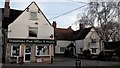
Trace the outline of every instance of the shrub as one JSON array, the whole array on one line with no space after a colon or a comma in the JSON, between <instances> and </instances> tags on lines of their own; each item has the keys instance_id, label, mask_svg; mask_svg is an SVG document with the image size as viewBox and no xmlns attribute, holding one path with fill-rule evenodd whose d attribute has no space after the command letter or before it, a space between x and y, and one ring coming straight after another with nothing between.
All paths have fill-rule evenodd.
<instances>
[{"instance_id":1,"label":"shrub","mask_svg":"<svg viewBox=\"0 0 120 68\"><path fill-rule=\"evenodd\" d=\"M84 50L83 53L84 56L89 59L90 58L92 57L91 52L88 48L87 50Z\"/></svg>"}]
</instances>

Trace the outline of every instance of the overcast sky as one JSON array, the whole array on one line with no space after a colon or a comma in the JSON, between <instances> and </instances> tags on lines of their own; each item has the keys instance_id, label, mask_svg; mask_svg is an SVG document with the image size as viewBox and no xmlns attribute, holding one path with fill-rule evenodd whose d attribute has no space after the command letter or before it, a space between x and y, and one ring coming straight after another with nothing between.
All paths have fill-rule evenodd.
<instances>
[{"instance_id":1,"label":"overcast sky","mask_svg":"<svg viewBox=\"0 0 120 68\"><path fill-rule=\"evenodd\" d=\"M60 15L75 9L84 5L90 1L93 1L91 0L10 0L10 8L12 9L23 10L33 1L35 1L43 12L50 22L52 23L52 21L56 21L57 23L57 27L62 28L67 28L72 25L74 27L71 27L75 30L79 27L75 25L74 24L77 19L76 17L78 14L81 15L85 12L86 12L87 9L86 6L75 11L59 17L54 19L50 19ZM4 0L0 0L0 7L3 7L4 5ZM109 0L93 0L96 1L111 1ZM116 1L118 0L114 0ZM79 2L81 3L78 3Z\"/></svg>"},{"instance_id":2,"label":"overcast sky","mask_svg":"<svg viewBox=\"0 0 120 68\"><path fill-rule=\"evenodd\" d=\"M74 24L74 22L78 19L76 18L77 14L81 14L81 16L86 9L85 8L85 7L82 8L75 11L62 16L54 19L50 19L52 18L60 15L75 9L82 6L86 4L86 3L76 3L78 2L77 0L72 0L75 2L73 2L70 0L10 0L10 8L12 9L23 10L33 1L35 1L43 12L50 22L52 23L52 21L56 21L57 23L57 27L62 28L67 28L73 24ZM4 5L4 0L0 0L0 7L3 7ZM80 2L87 2L87 0L79 0L79 1ZM73 29L76 29L76 26L73 26Z\"/></svg>"}]
</instances>

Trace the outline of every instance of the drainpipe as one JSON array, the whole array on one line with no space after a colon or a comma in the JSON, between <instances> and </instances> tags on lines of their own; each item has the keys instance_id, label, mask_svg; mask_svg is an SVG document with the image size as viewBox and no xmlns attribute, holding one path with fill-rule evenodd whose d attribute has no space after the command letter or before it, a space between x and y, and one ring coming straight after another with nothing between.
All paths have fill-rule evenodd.
<instances>
[{"instance_id":1,"label":"drainpipe","mask_svg":"<svg viewBox=\"0 0 120 68\"><path fill-rule=\"evenodd\" d=\"M56 42L57 43L56 33L55 28L56 30L57 25L56 21L53 21L52 26L54 29L54 39ZM56 44L54 44L54 57L55 55L55 48Z\"/></svg>"}]
</instances>

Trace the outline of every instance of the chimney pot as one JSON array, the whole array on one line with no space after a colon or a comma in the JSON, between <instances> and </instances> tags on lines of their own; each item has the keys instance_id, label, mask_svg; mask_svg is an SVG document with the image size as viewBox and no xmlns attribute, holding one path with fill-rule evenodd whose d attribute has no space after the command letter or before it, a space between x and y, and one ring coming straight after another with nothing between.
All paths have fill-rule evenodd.
<instances>
[{"instance_id":1,"label":"chimney pot","mask_svg":"<svg viewBox=\"0 0 120 68\"><path fill-rule=\"evenodd\" d=\"M52 25L55 29L56 28L56 24L57 26L56 21L53 21Z\"/></svg>"},{"instance_id":2,"label":"chimney pot","mask_svg":"<svg viewBox=\"0 0 120 68\"><path fill-rule=\"evenodd\" d=\"M10 9L10 8L9 4L10 0L5 0L4 11L4 15L5 17L9 17Z\"/></svg>"},{"instance_id":3,"label":"chimney pot","mask_svg":"<svg viewBox=\"0 0 120 68\"><path fill-rule=\"evenodd\" d=\"M79 24L80 31L84 29L85 29L85 25L82 23Z\"/></svg>"}]
</instances>

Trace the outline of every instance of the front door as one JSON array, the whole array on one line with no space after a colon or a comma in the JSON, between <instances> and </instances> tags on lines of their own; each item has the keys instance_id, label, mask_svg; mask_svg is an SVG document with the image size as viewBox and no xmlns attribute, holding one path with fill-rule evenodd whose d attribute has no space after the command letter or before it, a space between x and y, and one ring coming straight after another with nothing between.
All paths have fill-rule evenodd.
<instances>
[{"instance_id":1,"label":"front door","mask_svg":"<svg viewBox=\"0 0 120 68\"><path fill-rule=\"evenodd\" d=\"M25 50L24 57L24 62L30 62L31 58L31 46L25 46Z\"/></svg>"}]
</instances>

